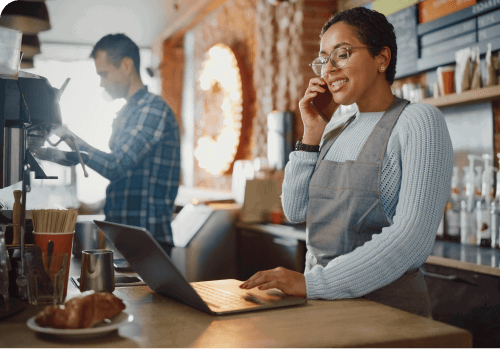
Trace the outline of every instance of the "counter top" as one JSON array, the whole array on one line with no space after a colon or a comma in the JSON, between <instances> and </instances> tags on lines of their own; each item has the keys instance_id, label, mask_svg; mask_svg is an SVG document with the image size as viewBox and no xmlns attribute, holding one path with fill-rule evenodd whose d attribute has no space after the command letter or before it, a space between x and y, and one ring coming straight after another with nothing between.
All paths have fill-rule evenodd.
<instances>
[{"instance_id":1,"label":"counter top","mask_svg":"<svg viewBox=\"0 0 500 349\"><path fill-rule=\"evenodd\" d=\"M445 266L463 269L496 276L500 276L500 249L495 249L476 246L466 245L454 242L436 240L433 247L431 255L425 263L437 264ZM238 228L251 230L279 236L297 239L305 241L306 237L305 228L304 224L295 225L253 224L239 222L235 225Z\"/></svg>"},{"instance_id":2,"label":"counter top","mask_svg":"<svg viewBox=\"0 0 500 349\"><path fill-rule=\"evenodd\" d=\"M467 263L475 264L479 266L484 266L498 269L500 277L500 250L489 248L476 246L466 245L454 242L436 240L431 255L454 260Z\"/></svg>"},{"instance_id":3,"label":"counter top","mask_svg":"<svg viewBox=\"0 0 500 349\"><path fill-rule=\"evenodd\" d=\"M73 341L39 335L29 329L25 322L44 307L28 306L23 312L0 322L0 347L353 347L365 346L372 347L472 347L472 336L468 331L363 299L358 299L331 301L311 300L305 305L301 306L221 316L213 316L155 293L146 286L118 287L113 293L125 301L126 311L134 316L134 321L119 328L118 331L101 338ZM67 297L73 297L80 292L70 284Z\"/></svg>"}]
</instances>

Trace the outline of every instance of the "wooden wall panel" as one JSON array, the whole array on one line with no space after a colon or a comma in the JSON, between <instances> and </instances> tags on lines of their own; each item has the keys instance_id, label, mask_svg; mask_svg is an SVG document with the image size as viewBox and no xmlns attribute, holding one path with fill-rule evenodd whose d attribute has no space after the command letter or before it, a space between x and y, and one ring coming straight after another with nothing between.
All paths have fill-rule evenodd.
<instances>
[{"instance_id":1,"label":"wooden wall panel","mask_svg":"<svg viewBox=\"0 0 500 349\"><path fill-rule=\"evenodd\" d=\"M167 102L174 112L181 128L182 127L181 116L182 91L184 66L184 51L182 45L182 40L168 40L163 43L163 58L160 67L162 90L161 94L165 101Z\"/></svg>"}]
</instances>

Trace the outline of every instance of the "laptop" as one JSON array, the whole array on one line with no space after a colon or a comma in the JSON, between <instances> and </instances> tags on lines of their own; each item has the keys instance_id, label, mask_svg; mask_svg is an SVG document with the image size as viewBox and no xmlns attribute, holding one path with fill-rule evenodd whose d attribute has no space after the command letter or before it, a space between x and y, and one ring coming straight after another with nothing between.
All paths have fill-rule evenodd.
<instances>
[{"instance_id":1,"label":"laptop","mask_svg":"<svg viewBox=\"0 0 500 349\"><path fill-rule=\"evenodd\" d=\"M214 315L221 315L290 306L305 304L307 300L303 298L287 295L276 289L264 291L256 288L249 290L240 289L239 286L243 281L232 279L196 282L189 283L173 263L168 255L148 231L144 228L102 221L94 220L95 223L114 246L123 256L137 273L151 289L159 294L166 296L205 312Z\"/></svg>"}]
</instances>

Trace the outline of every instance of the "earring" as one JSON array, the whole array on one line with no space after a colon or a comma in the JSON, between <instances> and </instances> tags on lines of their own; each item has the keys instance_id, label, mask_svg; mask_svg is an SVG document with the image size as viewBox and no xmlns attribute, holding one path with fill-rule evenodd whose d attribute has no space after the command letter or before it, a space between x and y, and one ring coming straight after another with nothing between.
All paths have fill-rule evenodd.
<instances>
[{"instance_id":1,"label":"earring","mask_svg":"<svg viewBox=\"0 0 500 349\"><path fill-rule=\"evenodd\" d=\"M384 71L385 69L385 67L381 67L381 70Z\"/></svg>"}]
</instances>

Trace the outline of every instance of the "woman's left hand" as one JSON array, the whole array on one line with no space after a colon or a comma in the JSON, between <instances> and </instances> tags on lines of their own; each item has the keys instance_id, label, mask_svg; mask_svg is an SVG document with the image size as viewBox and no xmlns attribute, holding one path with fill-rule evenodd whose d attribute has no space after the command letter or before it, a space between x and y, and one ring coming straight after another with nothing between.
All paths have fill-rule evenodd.
<instances>
[{"instance_id":1,"label":"woman's left hand","mask_svg":"<svg viewBox=\"0 0 500 349\"><path fill-rule=\"evenodd\" d=\"M259 271L242 284L241 283L240 288L249 289L259 286L259 289L264 290L275 288L279 289L286 294L306 298L306 287L305 278L303 274L281 267L264 271Z\"/></svg>"}]
</instances>

